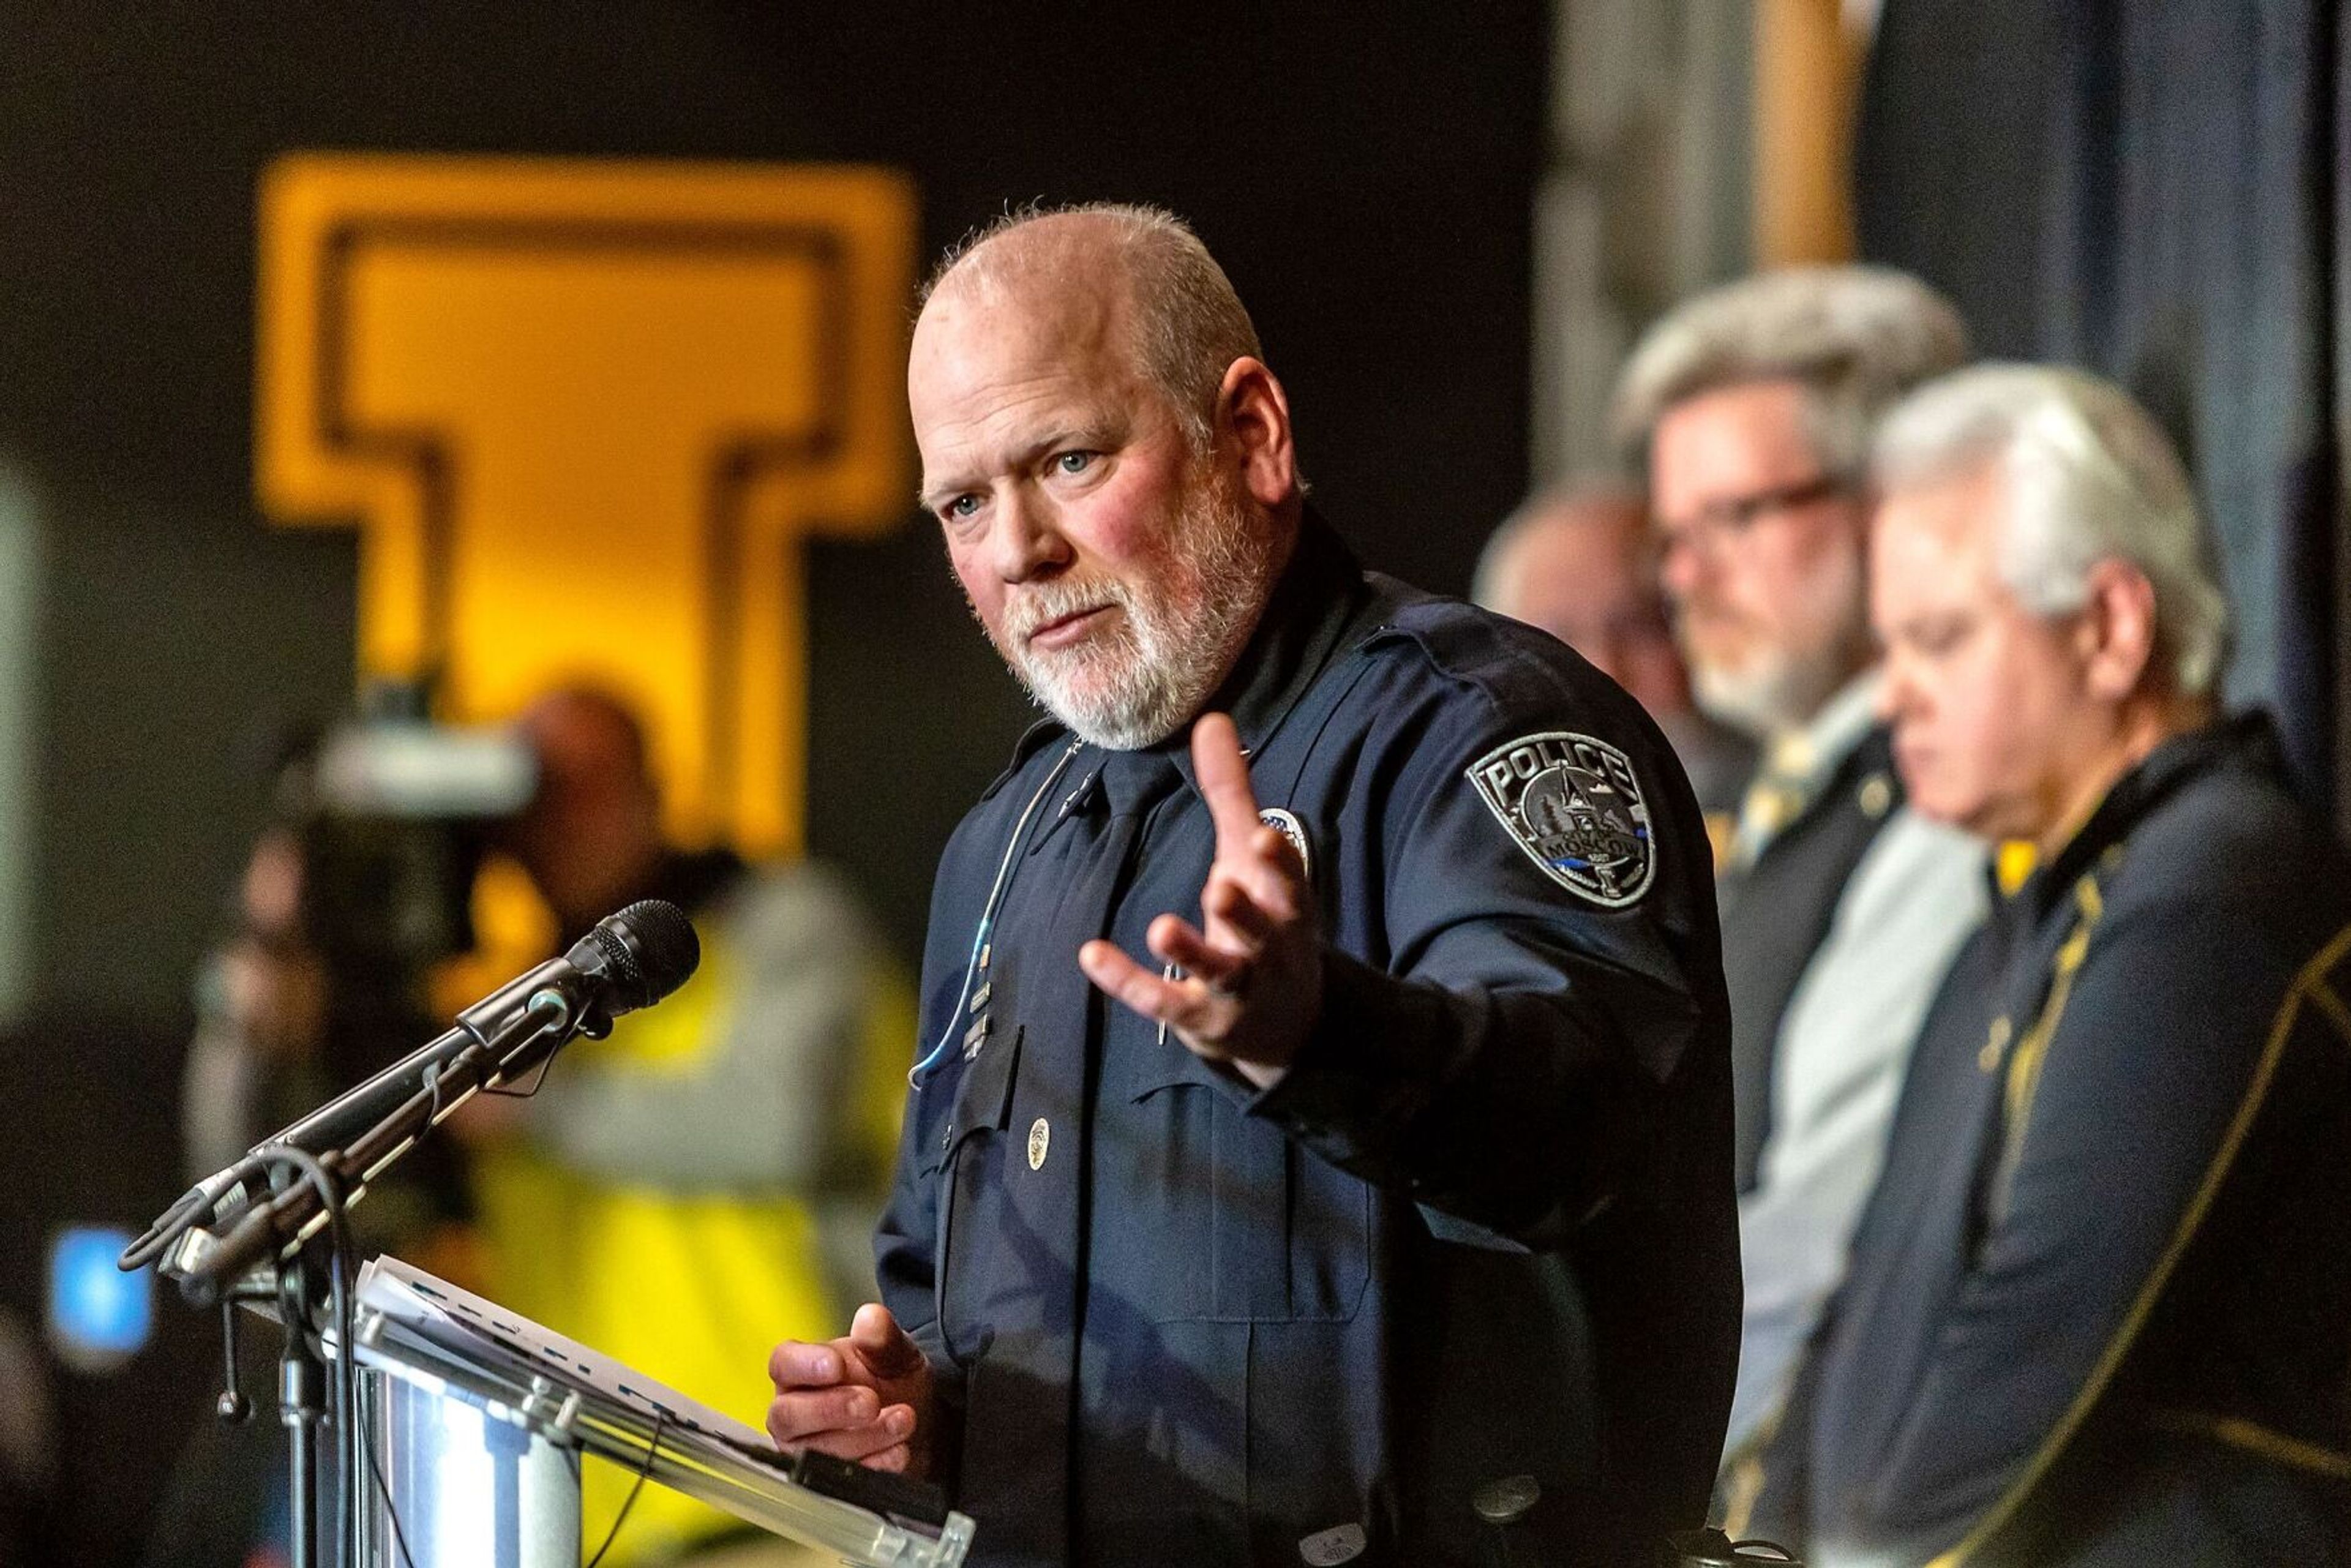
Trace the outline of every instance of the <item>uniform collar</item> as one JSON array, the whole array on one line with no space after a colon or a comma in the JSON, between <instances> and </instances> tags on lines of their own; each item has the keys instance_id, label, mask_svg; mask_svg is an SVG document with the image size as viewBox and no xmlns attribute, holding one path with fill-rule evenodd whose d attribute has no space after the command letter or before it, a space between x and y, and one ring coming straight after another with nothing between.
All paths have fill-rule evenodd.
<instances>
[{"instance_id":1,"label":"uniform collar","mask_svg":"<svg viewBox=\"0 0 2351 1568\"><path fill-rule=\"evenodd\" d=\"M2265 711L2254 710L2221 718L2168 738L2115 783L2082 827L2056 856L2034 871L2017 894L2038 921L2100 857L2121 845L2139 824L2183 788L2209 773L2230 766L2273 777L2283 774L2283 753L2272 719Z\"/></svg>"},{"instance_id":2,"label":"uniform collar","mask_svg":"<svg viewBox=\"0 0 2351 1568\"><path fill-rule=\"evenodd\" d=\"M1343 645L1373 596L1359 563L1335 531L1310 507L1304 509L1293 550L1235 668L1201 711L1227 713L1234 719L1246 752L1256 756ZM1188 722L1159 746L1169 751L1186 785L1195 787Z\"/></svg>"}]
</instances>

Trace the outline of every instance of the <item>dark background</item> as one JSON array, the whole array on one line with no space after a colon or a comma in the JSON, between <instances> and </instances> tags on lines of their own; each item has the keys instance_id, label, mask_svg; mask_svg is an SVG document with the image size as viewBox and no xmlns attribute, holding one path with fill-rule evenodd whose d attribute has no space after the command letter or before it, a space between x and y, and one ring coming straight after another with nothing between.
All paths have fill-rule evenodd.
<instances>
[{"instance_id":1,"label":"dark background","mask_svg":"<svg viewBox=\"0 0 2351 1568\"><path fill-rule=\"evenodd\" d=\"M926 251L1020 201L1155 200L1190 217L1233 277L1289 389L1321 503L1371 563L1437 589L1460 589L1486 529L1520 497L1527 475L1530 204L1543 146L1548 38L1544 6L869 5L286 5L0 4L0 444L43 502L32 1007L0 1056L0 1098L14 1124L0 1197L0 1303L37 1319L40 1247L61 1220L143 1223L178 1187L173 1114L190 977L259 815L261 737L277 719L330 711L351 695L354 538L265 527L250 497L255 184L268 160L294 148L878 162L909 171L920 190ZM860 878L904 949L915 951L933 861L950 826L1007 755L1029 712L970 622L925 520L878 544L818 546L812 560L810 846ZM59 1375L68 1516L58 1562L116 1563L140 1540L164 1462L209 1403L213 1325L165 1301L156 1345L111 1379Z\"/></svg>"}]
</instances>

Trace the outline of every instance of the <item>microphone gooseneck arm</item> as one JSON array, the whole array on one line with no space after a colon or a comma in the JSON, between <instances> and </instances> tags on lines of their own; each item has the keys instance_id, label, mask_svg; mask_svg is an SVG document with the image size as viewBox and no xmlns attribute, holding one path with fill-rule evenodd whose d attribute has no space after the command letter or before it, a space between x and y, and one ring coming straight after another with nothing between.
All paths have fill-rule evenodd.
<instances>
[{"instance_id":1,"label":"microphone gooseneck arm","mask_svg":"<svg viewBox=\"0 0 2351 1568\"><path fill-rule=\"evenodd\" d=\"M413 1093L342 1148L319 1156L342 1187L336 1201L348 1205L430 1130L484 1088L498 1088L538 1065L579 1031L580 1012L555 986L543 986L515 1011L444 1064ZM181 1289L200 1305L211 1305L228 1284L267 1256L295 1250L327 1226L330 1218L325 1196L314 1182L303 1179L251 1206L215 1242L180 1260ZM270 1164L272 1145L264 1145L250 1157L258 1164Z\"/></svg>"},{"instance_id":2,"label":"microphone gooseneck arm","mask_svg":"<svg viewBox=\"0 0 2351 1568\"><path fill-rule=\"evenodd\" d=\"M691 923L675 904L644 899L600 922L564 955L538 965L457 1015L455 1027L257 1145L246 1156L183 1194L117 1261L128 1271L162 1260L165 1273L189 1274L199 1257L230 1249L247 1264L257 1260L272 1235L285 1239L284 1220L299 1188L260 1196L262 1173L286 1167L287 1150L329 1162L338 1182L349 1181L352 1197L417 1138L482 1086L500 1086L549 1057L576 1032L601 1039L616 1016L655 1004L692 976L700 959L699 943ZM306 1239L320 1227L313 1210L291 1239Z\"/></svg>"}]
</instances>

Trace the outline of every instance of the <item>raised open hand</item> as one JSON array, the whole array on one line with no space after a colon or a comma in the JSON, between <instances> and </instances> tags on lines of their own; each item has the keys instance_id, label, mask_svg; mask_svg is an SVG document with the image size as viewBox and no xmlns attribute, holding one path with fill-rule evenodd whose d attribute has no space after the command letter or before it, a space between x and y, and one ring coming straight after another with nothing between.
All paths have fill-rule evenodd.
<instances>
[{"instance_id":1,"label":"raised open hand","mask_svg":"<svg viewBox=\"0 0 2351 1568\"><path fill-rule=\"evenodd\" d=\"M1201 894L1202 926L1195 926L1174 914L1158 915L1145 936L1151 953L1184 972L1172 979L1147 968L1107 941L1092 940L1080 948L1079 963L1090 980L1125 1007L1165 1026L1196 1055L1229 1065L1259 1088L1270 1087L1286 1070L1319 1016L1322 977L1322 941L1318 915L1298 852L1278 830L1261 822L1237 728L1223 714L1208 714L1193 726L1192 748L1196 781L1213 820L1217 851Z\"/></svg>"}]
</instances>

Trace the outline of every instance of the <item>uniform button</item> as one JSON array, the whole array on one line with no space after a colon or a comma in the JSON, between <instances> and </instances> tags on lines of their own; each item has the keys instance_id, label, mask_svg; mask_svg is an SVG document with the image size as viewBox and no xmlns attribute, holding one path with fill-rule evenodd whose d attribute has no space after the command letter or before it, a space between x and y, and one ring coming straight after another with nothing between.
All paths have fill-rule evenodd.
<instances>
[{"instance_id":1,"label":"uniform button","mask_svg":"<svg viewBox=\"0 0 2351 1568\"><path fill-rule=\"evenodd\" d=\"M1028 1164L1032 1171L1040 1170L1047 1159L1050 1146L1050 1126L1046 1118L1039 1117L1029 1131L1027 1145Z\"/></svg>"},{"instance_id":2,"label":"uniform button","mask_svg":"<svg viewBox=\"0 0 2351 1568\"><path fill-rule=\"evenodd\" d=\"M1367 1535L1363 1525L1348 1523L1302 1538L1299 1543L1300 1558L1312 1568L1333 1568L1353 1561L1363 1553L1367 1544Z\"/></svg>"},{"instance_id":3,"label":"uniform button","mask_svg":"<svg viewBox=\"0 0 2351 1568\"><path fill-rule=\"evenodd\" d=\"M1473 1509L1481 1520L1499 1526L1514 1523L1524 1518L1540 1500L1541 1490L1532 1475L1520 1474L1491 1481L1478 1489L1472 1499Z\"/></svg>"},{"instance_id":4,"label":"uniform button","mask_svg":"<svg viewBox=\"0 0 2351 1568\"><path fill-rule=\"evenodd\" d=\"M1890 808L1893 800L1892 782L1885 773L1873 773L1865 779L1858 790L1858 804L1865 814L1873 820L1883 817Z\"/></svg>"}]
</instances>

